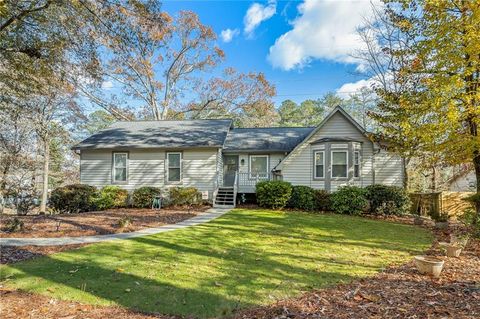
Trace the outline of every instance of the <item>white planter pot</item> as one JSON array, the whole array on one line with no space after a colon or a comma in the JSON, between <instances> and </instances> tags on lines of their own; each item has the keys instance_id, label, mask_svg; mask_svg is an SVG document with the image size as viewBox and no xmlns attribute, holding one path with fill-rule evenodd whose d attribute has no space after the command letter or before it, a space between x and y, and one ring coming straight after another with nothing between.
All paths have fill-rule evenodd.
<instances>
[{"instance_id":1,"label":"white planter pot","mask_svg":"<svg viewBox=\"0 0 480 319\"><path fill-rule=\"evenodd\" d=\"M447 257L459 257L461 253L462 249L463 248L455 245L449 245L447 246L446 247L446 253Z\"/></svg>"},{"instance_id":2,"label":"white planter pot","mask_svg":"<svg viewBox=\"0 0 480 319\"><path fill-rule=\"evenodd\" d=\"M416 266L420 273L425 274L429 274L433 276L434 277L439 277L442 270L443 269L444 261L440 259L434 257L426 256L415 256L414 258Z\"/></svg>"}]
</instances>

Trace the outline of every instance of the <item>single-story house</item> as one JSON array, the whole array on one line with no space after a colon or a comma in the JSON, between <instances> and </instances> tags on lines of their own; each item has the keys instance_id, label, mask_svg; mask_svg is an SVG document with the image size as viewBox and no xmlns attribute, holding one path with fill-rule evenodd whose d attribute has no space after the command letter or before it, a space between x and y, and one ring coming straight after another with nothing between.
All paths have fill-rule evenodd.
<instances>
[{"instance_id":1,"label":"single-story house","mask_svg":"<svg viewBox=\"0 0 480 319\"><path fill-rule=\"evenodd\" d=\"M366 186L372 184L381 184L402 186L403 180L402 160L397 155L390 153L371 140L365 130L341 107L337 107L316 127L235 128L230 119L167 121L140 121L118 122L86 139L72 148L80 154L80 178L82 183L100 187L107 185L117 185L130 191L143 186L153 186L165 189L174 186L195 187L217 206L233 206L238 193L254 193L257 181L278 179L290 182L294 185L304 185L333 192L342 185Z\"/></svg>"}]
</instances>

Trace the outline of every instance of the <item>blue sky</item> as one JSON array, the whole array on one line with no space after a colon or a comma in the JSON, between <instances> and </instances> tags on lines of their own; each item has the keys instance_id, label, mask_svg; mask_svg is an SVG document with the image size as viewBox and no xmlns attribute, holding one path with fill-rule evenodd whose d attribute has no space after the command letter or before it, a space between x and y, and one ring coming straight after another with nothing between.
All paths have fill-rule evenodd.
<instances>
[{"instance_id":1,"label":"blue sky","mask_svg":"<svg viewBox=\"0 0 480 319\"><path fill-rule=\"evenodd\" d=\"M215 1L183 1L165 0L162 9L174 16L179 10L188 10L196 12L203 23L212 27L219 37L218 44L226 53L226 60L223 67L230 66L242 72L254 71L265 73L268 80L277 87L277 95L274 99L277 105L283 100L290 99L299 102L305 99L313 99L321 97L327 92L336 92L340 89L340 93L347 94L354 91L364 84L366 77L356 72L360 63L349 55L362 46L356 35L355 29L371 11L370 0L316 0L294 1L238 1L233 0ZM228 29L234 37L222 37L222 31L228 36Z\"/></svg>"}]
</instances>

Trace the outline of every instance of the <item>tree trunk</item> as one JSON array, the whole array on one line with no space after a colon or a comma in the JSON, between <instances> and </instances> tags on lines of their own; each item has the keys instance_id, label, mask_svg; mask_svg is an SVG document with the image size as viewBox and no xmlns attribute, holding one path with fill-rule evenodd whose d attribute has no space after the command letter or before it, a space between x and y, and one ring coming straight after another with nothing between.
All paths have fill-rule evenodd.
<instances>
[{"instance_id":1,"label":"tree trunk","mask_svg":"<svg viewBox=\"0 0 480 319\"><path fill-rule=\"evenodd\" d=\"M402 158L403 178L403 189L404 187L405 191L408 191L409 181L408 165L408 161L406 158Z\"/></svg>"},{"instance_id":2,"label":"tree trunk","mask_svg":"<svg viewBox=\"0 0 480 319\"><path fill-rule=\"evenodd\" d=\"M437 175L437 171L435 166L432 166L432 175L431 184L432 192L436 192L437 188L437 178L436 180Z\"/></svg>"},{"instance_id":3,"label":"tree trunk","mask_svg":"<svg viewBox=\"0 0 480 319\"><path fill-rule=\"evenodd\" d=\"M478 200L480 197L480 150L479 152L478 150L474 152L474 156L473 160L474 168L476 179L476 188L477 196L479 197L475 202L475 207L476 213L474 217L473 223L476 224L478 223L480 216L480 200Z\"/></svg>"},{"instance_id":4,"label":"tree trunk","mask_svg":"<svg viewBox=\"0 0 480 319\"><path fill-rule=\"evenodd\" d=\"M46 213L46 206L48 198L48 191L49 169L50 151L49 147L48 136L46 136L43 140L44 152L43 175L42 188L42 192L40 208L40 213Z\"/></svg>"}]
</instances>

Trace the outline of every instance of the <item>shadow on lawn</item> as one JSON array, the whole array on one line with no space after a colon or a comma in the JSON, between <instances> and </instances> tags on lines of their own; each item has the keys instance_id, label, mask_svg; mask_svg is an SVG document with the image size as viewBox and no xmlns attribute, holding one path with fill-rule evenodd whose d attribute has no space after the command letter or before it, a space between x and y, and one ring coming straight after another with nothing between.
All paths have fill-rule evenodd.
<instances>
[{"instance_id":1,"label":"shadow on lawn","mask_svg":"<svg viewBox=\"0 0 480 319\"><path fill-rule=\"evenodd\" d=\"M30 262L10 265L22 273L17 273L10 279L19 282L17 288L48 295L61 299L75 300L92 303L112 302L133 310L150 313L200 317L201 318L228 315L238 310L261 305L261 302L247 302L243 297L250 299L260 291L268 291L273 301L278 298L284 298L285 289L302 287L308 289L309 277L313 275L310 270L274 262L267 257L261 262L250 256L247 263L256 263L255 267L239 268L234 261L226 267L220 276L208 277L198 281L196 289L181 287L181 282L177 285L124 272L120 270L108 269L96 263L81 263L55 259L46 256L40 259L34 264ZM354 277L338 273L318 272L317 276L332 282L348 281ZM153 244L186 251L185 247L168 245L162 241L137 238L139 242ZM22 279L27 279L36 276L35 284L22 287ZM208 254L203 250L187 249L191 252L219 258L218 254ZM267 284L260 280L267 272L271 272ZM270 280L277 278L280 282ZM50 264L43 268L42 264Z\"/></svg>"},{"instance_id":2,"label":"shadow on lawn","mask_svg":"<svg viewBox=\"0 0 480 319\"><path fill-rule=\"evenodd\" d=\"M206 317L229 313L239 307L247 307L251 305L227 298L219 294L213 294L202 289L192 289L175 286L159 281L102 267L94 263L87 265L83 265L52 259L45 257L41 262L53 262L53 266L48 269L41 267L29 267L22 264L11 265L15 269L20 270L24 274L15 274L14 279L20 281L25 277L36 276L40 285L43 280L59 285L46 285L44 290L29 286L27 290L43 294L51 295L60 299L79 300L76 296L82 293L81 300L93 303L98 303L99 299L117 304L133 310L150 313L184 315L198 315L202 317Z\"/></svg>"},{"instance_id":3,"label":"shadow on lawn","mask_svg":"<svg viewBox=\"0 0 480 319\"><path fill-rule=\"evenodd\" d=\"M354 256L341 254L336 258L317 253L320 246L315 243L334 243L330 248L335 257L335 248L345 244L402 251L409 247L410 241L404 242L402 247L387 243L396 237L390 230L380 230L384 225L380 224L372 230L378 231L375 244L361 242L372 236L370 232L363 232L348 224L352 219L326 218L306 219L289 215L270 217L260 212L249 212L235 211L225 217L188 229L175 232L131 239L127 241L94 245L53 258L49 257L41 258L35 261L10 265L14 287L57 297L95 303L113 302L124 307L145 312L203 317L227 315L239 309L257 306L296 294L303 291L353 280L359 274L371 273L380 266L375 261L359 262ZM119 262L128 261L124 270L116 268ZM308 247L297 246L308 242ZM268 236L274 236L274 240L270 241ZM320 228L322 232L312 232ZM324 232L333 236L323 236Z\"/></svg>"}]
</instances>

